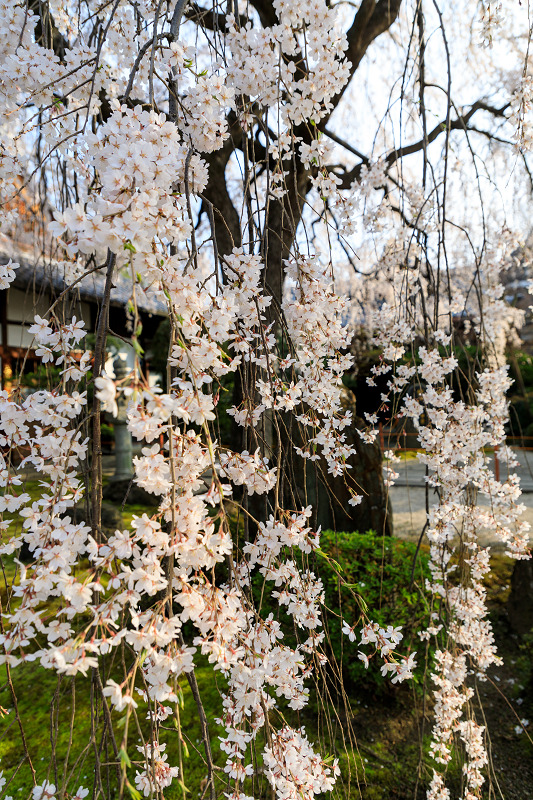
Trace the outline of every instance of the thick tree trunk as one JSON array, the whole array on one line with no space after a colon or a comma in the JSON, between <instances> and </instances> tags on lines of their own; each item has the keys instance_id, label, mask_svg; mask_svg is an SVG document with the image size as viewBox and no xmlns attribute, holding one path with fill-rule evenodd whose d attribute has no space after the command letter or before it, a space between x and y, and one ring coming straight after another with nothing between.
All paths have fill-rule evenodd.
<instances>
[{"instance_id":1,"label":"thick tree trunk","mask_svg":"<svg viewBox=\"0 0 533 800\"><path fill-rule=\"evenodd\" d=\"M306 196L309 190L309 171L300 164L295 168L291 168L287 181L287 193L281 199L272 199L269 204L264 247L265 273L264 280L266 293L273 297L274 302L271 307L271 318L275 318L276 312L281 305L283 294L284 272L283 261L289 258L296 236L296 232L301 220L303 208Z\"/></svg>"},{"instance_id":2,"label":"thick tree trunk","mask_svg":"<svg viewBox=\"0 0 533 800\"><path fill-rule=\"evenodd\" d=\"M364 499L359 506L350 506L348 502L351 496L343 477L335 478L328 474L325 462L305 463L293 451L291 436L298 436L297 425L287 423L291 433L282 442L276 436L272 420L267 418L263 427L263 449L271 462L276 460L279 452L283 489L289 507L310 503L315 510L314 524L328 529L370 531L388 535L392 533L392 512L382 477L382 454L378 443L364 444L354 429L347 432L348 438L357 450L350 473ZM309 171L299 163L291 167L287 179L287 192L281 199L272 199L269 203L262 248L265 265L264 277L265 293L273 297L268 319L277 329L281 324L280 312L283 296L284 269L283 262L290 257L309 187ZM225 171L236 137L243 136L235 123L232 127L232 144L209 156L210 177L204 195L206 201L212 204L215 237L219 256L223 257L241 244L241 227L239 217L227 189ZM240 369L235 376L233 402L238 407L246 396L254 396L255 381L252 373L247 375ZM233 425L233 444L236 449L255 449L255 445L241 428ZM268 498L259 499L252 503L254 516L263 519L269 514ZM355 421L355 396L346 389L345 406L351 408ZM289 486L295 482L296 488Z\"/></svg>"},{"instance_id":3,"label":"thick tree trunk","mask_svg":"<svg viewBox=\"0 0 533 800\"><path fill-rule=\"evenodd\" d=\"M518 560L514 567L511 580L511 591L507 607L510 624L514 631L522 635L529 633L533 630L533 561L529 560Z\"/></svg>"},{"instance_id":4,"label":"thick tree trunk","mask_svg":"<svg viewBox=\"0 0 533 800\"><path fill-rule=\"evenodd\" d=\"M393 520L391 504L383 479L381 447L377 441L371 444L364 443L357 432L357 427L364 428L364 422L355 416L355 395L347 388L343 392L343 408L352 411L354 422L353 428L345 430L347 443L354 446L358 454L350 460L351 468L348 472L348 478L341 476L335 477L327 473L327 465L323 459L317 462L306 461L294 455L291 477L297 485L298 498L300 505L313 505L313 525L325 529L348 532L357 531L363 533L372 530L381 535L393 535ZM348 484L364 497L358 506L349 505L349 501L352 495L348 488ZM288 504L292 498L286 497Z\"/></svg>"}]
</instances>

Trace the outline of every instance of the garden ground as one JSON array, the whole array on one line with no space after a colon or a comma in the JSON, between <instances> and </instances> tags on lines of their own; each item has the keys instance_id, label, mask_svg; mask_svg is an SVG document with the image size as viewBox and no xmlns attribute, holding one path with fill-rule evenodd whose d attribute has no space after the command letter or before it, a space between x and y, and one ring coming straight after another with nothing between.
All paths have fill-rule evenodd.
<instances>
[{"instance_id":1,"label":"garden ground","mask_svg":"<svg viewBox=\"0 0 533 800\"><path fill-rule=\"evenodd\" d=\"M334 744L345 776L349 764L351 771L350 790L345 784L339 795L345 800L423 800L431 768L427 752L431 727L431 696L418 685L394 687L368 683L361 689L355 680L348 688L348 710L334 709L340 724L353 729L356 744L349 757L342 754L339 738ZM492 558L493 573L487 585L490 610L499 652L504 658L503 666L490 669L488 681L475 684L478 721L486 720L490 739L491 785L483 795L483 799L530 800L533 796L533 636L520 638L512 633L507 619L506 606L513 562L498 552ZM19 700L19 711L29 750L40 779L61 784L61 757L70 745L72 772L69 791L92 784L92 749L83 750L90 739L91 724L89 706L90 678L60 678L30 662L12 670L13 683ZM12 699L3 667L0 677L0 766L11 781L3 790L15 800L27 798L32 786L30 771L24 761ZM205 787L205 768L195 707L187 682L183 679L180 721L186 758L184 784L176 780L165 793L166 799L201 798ZM421 529L416 515L424 514L425 496L419 466L411 459L402 465L405 483L391 489L398 536L409 539L417 538ZM196 674L211 729L218 784L222 793L224 787L223 754L218 750L217 737L221 732L215 721L221 712L217 678L209 666L201 665ZM461 796L461 770L457 759L450 764L448 781L454 798ZM320 735L313 706L299 718L312 740ZM167 729L169 761L177 761L176 723L172 717ZM125 522L143 509L127 505L124 510ZM370 558L375 549L366 551L368 578L376 572ZM345 651L346 667L357 656L355 647ZM527 512L533 514L533 492L528 492L526 483ZM120 742L122 734L121 719L116 715L116 739ZM135 748L130 745L127 756L135 763ZM133 784L135 764L128 768L128 776ZM359 588L366 587L359 574ZM52 757L55 743L57 761Z\"/></svg>"}]
</instances>

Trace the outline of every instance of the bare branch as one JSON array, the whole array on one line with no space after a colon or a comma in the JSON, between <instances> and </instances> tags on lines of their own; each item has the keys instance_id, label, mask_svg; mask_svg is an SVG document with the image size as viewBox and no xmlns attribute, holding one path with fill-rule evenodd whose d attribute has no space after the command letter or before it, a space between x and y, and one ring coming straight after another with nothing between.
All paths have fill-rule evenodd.
<instances>
[{"instance_id":1,"label":"bare branch","mask_svg":"<svg viewBox=\"0 0 533 800\"><path fill-rule=\"evenodd\" d=\"M478 111L486 111L496 117L505 118L505 113L510 104L497 108L483 100L479 100L464 114L458 116L450 122L448 131L461 130L466 132L471 130L499 141L506 141L486 132L472 127L468 123ZM441 121L428 133L426 137L403 147L392 150L384 159L387 167L391 167L395 162L406 156L421 152L429 144L434 142L441 134L447 131L446 121ZM362 164L358 164L341 175L335 173L341 180L340 189L348 189L356 181L360 180ZM359 157L365 165L370 163L370 159L357 151L348 143L326 129L325 134L342 146Z\"/></svg>"},{"instance_id":2,"label":"bare branch","mask_svg":"<svg viewBox=\"0 0 533 800\"><path fill-rule=\"evenodd\" d=\"M485 101L481 100L473 104L468 112L451 121L449 125L449 130L467 130L469 120L480 110L489 111L493 116L504 117L505 113L509 106L509 103L499 108L492 106ZM385 160L389 166L399 159L407 155L413 154L422 150L425 145L425 140L422 139L416 142L394 150L389 153ZM441 121L427 135L427 144L431 143L437 139L439 135L447 130L446 121Z\"/></svg>"},{"instance_id":3,"label":"bare branch","mask_svg":"<svg viewBox=\"0 0 533 800\"><path fill-rule=\"evenodd\" d=\"M351 79L357 70L371 43L380 35L390 29L397 18L401 7L402 0L363 0L360 5L350 29L347 34L348 46L346 55L351 64L350 75ZM332 100L333 110L323 118L319 125L320 129L324 130L330 117L350 83L349 80L338 94Z\"/></svg>"}]
</instances>

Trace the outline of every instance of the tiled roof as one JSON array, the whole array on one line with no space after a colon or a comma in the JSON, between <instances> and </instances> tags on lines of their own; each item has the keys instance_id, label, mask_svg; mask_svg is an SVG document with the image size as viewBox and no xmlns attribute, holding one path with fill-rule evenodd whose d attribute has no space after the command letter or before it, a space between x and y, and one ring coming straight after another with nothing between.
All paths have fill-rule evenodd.
<instances>
[{"instance_id":1,"label":"tiled roof","mask_svg":"<svg viewBox=\"0 0 533 800\"><path fill-rule=\"evenodd\" d=\"M26 289L30 286L41 289L48 289L53 297L58 295L68 286L58 265L53 262L47 264L7 248L0 250L0 264L5 264L11 259L20 264L12 285L18 288ZM105 284L105 269L86 275L74 287L72 291L78 293L81 300L92 302L98 301L103 295ZM160 316L167 316L167 309L165 304L152 294L148 294L138 285L136 291L136 301L138 309ZM119 273L115 279L111 291L111 306L125 307L131 297L131 281Z\"/></svg>"}]
</instances>

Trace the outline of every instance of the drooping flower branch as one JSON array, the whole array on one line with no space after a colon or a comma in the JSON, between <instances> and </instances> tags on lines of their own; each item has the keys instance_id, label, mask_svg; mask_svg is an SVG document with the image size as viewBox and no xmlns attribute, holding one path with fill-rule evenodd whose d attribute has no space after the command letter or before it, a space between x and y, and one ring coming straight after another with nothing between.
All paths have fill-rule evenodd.
<instances>
[{"instance_id":1,"label":"drooping flower branch","mask_svg":"<svg viewBox=\"0 0 533 800\"><path fill-rule=\"evenodd\" d=\"M367 18L364 2L347 33L340 12L324 0L303 4L287 0L222 13L213 6L200 44L190 32L177 30L184 3L88 3L86 17L67 0L46 3L47 13L0 0L0 101L8 121L0 148L1 231L18 223L14 202L27 185L45 191L38 226L47 254L65 275L64 294L74 293L80 277L100 269L107 274L93 352L82 350L86 327L55 304L28 328L35 354L58 380L30 395L4 390L0 396L1 555L16 556L17 578L9 588L0 661L11 670L30 660L62 675L88 677L103 711L104 737L118 788L158 798L177 779L184 789L183 763L170 763L163 731L173 715L180 740L179 703L182 682L188 680L200 720L209 795L241 800L262 771L278 800L330 793L340 773L338 761L319 754L303 726L284 718L308 706L310 680L327 662L320 536L310 523L313 510L288 489L288 451L305 463L325 462L328 474L348 486L350 506L360 503L363 491L350 476L358 451L347 436L355 421L342 401L342 377L350 365L349 300L336 289L336 250L329 239L334 223L342 246L362 226L376 236L389 225L393 234L379 251L378 268L388 293L374 302L374 342L382 354L369 382L389 381L379 403L415 427L430 485L438 492L427 522L432 578L426 588L435 616L422 638L435 640L435 720L431 750L436 765L448 763L457 737L465 746L465 800L479 797L486 760L482 727L465 712L472 694L467 678L498 662L482 588L490 557L478 534L491 529L515 559L527 556L528 542L515 475L496 481L486 450L504 444L509 380L501 359L509 317L499 283L500 262L485 255L460 274L431 276L431 257L442 250L439 195L393 172L398 151L342 169L331 163L334 150L325 128L367 46L395 20L401 3L391 3L385 19ZM115 414L126 397L128 429L140 446L133 460L135 484L155 497L155 505L121 529L105 533L101 523L100 414ZM412 677L418 654L401 652L402 631L375 623L362 601L358 620L342 619L342 629L366 667L379 654L381 672L397 684ZM117 275L128 276L136 367L131 377L117 384L104 369L111 285ZM151 386L140 363L138 299L143 294L166 306L171 334L163 386ZM222 674L221 716L224 783L215 774L209 728L194 672L200 660ZM465 398L453 391L458 312L472 324L482 354ZM238 433L231 445L218 436L220 393L228 376L236 387L228 413ZM58 788L32 768L34 800L71 794L66 777ZM315 209L324 228L316 247L304 245L299 232ZM256 599L257 586L291 618L291 635ZM38 499L20 489L25 466L39 473ZM377 438L378 407L358 434L364 444ZM449 796L437 767L427 797L440 800ZM16 278L17 262L0 267L0 290ZM486 3L483 37L493 37L494 15ZM296 422L302 438L284 441L287 420ZM512 118L523 130L523 89ZM105 796L97 759L94 795ZM128 768L135 738L135 778ZM396 472L389 466L385 483L392 486ZM441 297L434 287L448 281Z\"/></svg>"}]
</instances>

